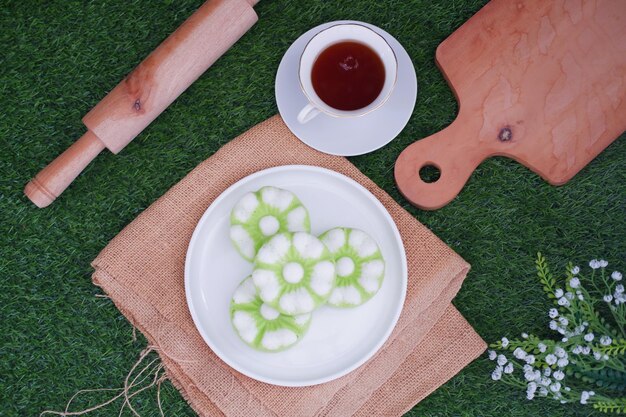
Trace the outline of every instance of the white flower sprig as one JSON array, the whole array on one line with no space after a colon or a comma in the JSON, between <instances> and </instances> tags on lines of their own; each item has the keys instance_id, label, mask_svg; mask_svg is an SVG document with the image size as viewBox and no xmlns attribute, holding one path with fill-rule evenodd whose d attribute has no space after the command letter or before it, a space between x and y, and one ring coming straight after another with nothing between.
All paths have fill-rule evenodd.
<instances>
[{"instance_id":1,"label":"white flower sprig","mask_svg":"<svg viewBox=\"0 0 626 417\"><path fill-rule=\"evenodd\" d=\"M504 382L517 387L525 387L527 398L546 397L565 403L572 402L591 405L601 411L626 413L626 397L617 398L626 392L626 298L621 272L615 271L609 275L606 271L608 261L595 259L588 262L592 272L590 278L580 275L581 269L577 266L568 266L563 287L557 287L557 281L551 274L543 257L539 254L536 264L540 281L549 298L553 299L555 306L548 311L548 327L559 334L558 341L548 339L542 340L531 334L523 333L520 339L510 339L506 337L491 345L488 358L497 362L491 376L493 380ZM597 308L610 311L611 318L604 318ZM603 391L597 394L590 387ZM509 352L513 357L507 356L504 352Z\"/></svg>"}]
</instances>

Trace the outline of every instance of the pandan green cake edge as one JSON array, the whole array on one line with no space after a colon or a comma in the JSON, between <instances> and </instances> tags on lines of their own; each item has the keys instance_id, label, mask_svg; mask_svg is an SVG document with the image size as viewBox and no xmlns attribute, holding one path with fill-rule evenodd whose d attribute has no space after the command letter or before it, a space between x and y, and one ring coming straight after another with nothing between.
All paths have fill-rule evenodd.
<instances>
[{"instance_id":1,"label":"pandan green cake edge","mask_svg":"<svg viewBox=\"0 0 626 417\"><path fill-rule=\"evenodd\" d=\"M311 313L295 316L286 316L264 303L260 298L250 276L241 282L234 292L230 304L230 314L231 324L235 332L242 341L252 348L260 351L271 352L279 352L291 347L300 341L306 333L311 323Z\"/></svg>"},{"instance_id":2,"label":"pandan green cake edge","mask_svg":"<svg viewBox=\"0 0 626 417\"><path fill-rule=\"evenodd\" d=\"M230 218L230 238L239 254L245 259L252 262L260 247L270 238L276 234L287 231L295 232L299 231L310 232L310 217L306 208L294 193L286 190L271 186L265 186L254 192L246 193L235 205L231 211Z\"/></svg>"},{"instance_id":3,"label":"pandan green cake edge","mask_svg":"<svg viewBox=\"0 0 626 417\"><path fill-rule=\"evenodd\" d=\"M336 285L327 303L333 307L348 308L359 306L370 300L379 290L382 285L385 273L385 262L378 244L366 233L358 229L338 227L329 230L320 235L320 239L327 247L335 259L337 276Z\"/></svg>"}]
</instances>

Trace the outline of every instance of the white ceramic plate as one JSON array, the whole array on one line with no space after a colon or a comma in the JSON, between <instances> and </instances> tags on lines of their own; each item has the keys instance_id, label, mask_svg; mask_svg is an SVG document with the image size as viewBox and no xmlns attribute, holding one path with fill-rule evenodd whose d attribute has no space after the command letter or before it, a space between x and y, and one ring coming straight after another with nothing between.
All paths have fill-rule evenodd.
<instances>
[{"instance_id":1,"label":"white ceramic plate","mask_svg":"<svg viewBox=\"0 0 626 417\"><path fill-rule=\"evenodd\" d=\"M273 168L257 172L237 182L221 194L206 211L195 229L188 248L185 267L185 286L188 305L196 326L209 347L225 362L238 371L252 378L272 384L286 386L305 386L318 384L338 378L357 368L373 355L386 340L397 322L405 299L407 280L407 270L405 253L399 232L391 217L379 201L366 189L348 177L319 167L293 165ZM246 192L255 191L265 185L277 186L293 192L299 197L310 213L312 232L316 235L336 226L359 228L367 232L378 242L386 263L386 274L380 291L364 305L349 309L340 309L324 306L314 312L309 330L299 343L283 352L269 353L256 351L241 341L233 329L229 317L229 304L233 292L239 283L251 273L251 265L237 253L229 239L229 218L232 207Z\"/></svg>"},{"instance_id":2,"label":"white ceramic plate","mask_svg":"<svg viewBox=\"0 0 626 417\"><path fill-rule=\"evenodd\" d=\"M277 72L275 84L275 94L278 108L282 118L291 131L302 141L313 148L326 153L347 156L361 155L379 149L395 138L407 124L413 112L418 88L414 66L407 52L395 38L382 29L367 23L355 21L335 21L320 25L304 33L292 44L283 57ZM382 36L393 49L398 61L397 83L394 90L386 103L380 108L363 116L352 118L336 118L323 113L304 125L297 121L297 114L309 102L301 89L298 77L300 56L309 40L322 30L340 23L357 23L370 28Z\"/></svg>"}]
</instances>

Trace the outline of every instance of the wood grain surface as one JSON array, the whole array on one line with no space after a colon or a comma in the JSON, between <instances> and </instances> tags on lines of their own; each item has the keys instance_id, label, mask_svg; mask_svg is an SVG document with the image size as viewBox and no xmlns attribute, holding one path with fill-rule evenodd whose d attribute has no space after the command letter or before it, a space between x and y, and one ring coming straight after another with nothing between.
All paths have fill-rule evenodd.
<instances>
[{"instance_id":1,"label":"wood grain surface","mask_svg":"<svg viewBox=\"0 0 626 417\"><path fill-rule=\"evenodd\" d=\"M247 0L212 0L205 3L142 62L119 84L83 118L84 124L114 153L118 153L123 148L164 110L190 85L243 35L248 31L257 20L256 14Z\"/></svg>"},{"instance_id":2,"label":"wood grain surface","mask_svg":"<svg viewBox=\"0 0 626 417\"><path fill-rule=\"evenodd\" d=\"M455 94L459 104L459 114L452 124L440 132L412 144L403 151L395 164L395 178L401 193L416 206L425 209L437 209L449 203L460 191L476 167L489 156L505 156L517 160L554 185L564 184L626 130L626 0L493 0L438 46L436 54L437 63ZM420 178L419 172L425 165L439 168L440 178L434 182L427 183Z\"/></svg>"},{"instance_id":3,"label":"wood grain surface","mask_svg":"<svg viewBox=\"0 0 626 417\"><path fill-rule=\"evenodd\" d=\"M259 0L210 0L205 3L163 42L82 119L88 131L81 139L41 171L27 185L24 191L27 197L40 208L52 203L99 153L105 147L117 154L160 114L243 35L257 22L257 16L252 7Z\"/></svg>"}]
</instances>

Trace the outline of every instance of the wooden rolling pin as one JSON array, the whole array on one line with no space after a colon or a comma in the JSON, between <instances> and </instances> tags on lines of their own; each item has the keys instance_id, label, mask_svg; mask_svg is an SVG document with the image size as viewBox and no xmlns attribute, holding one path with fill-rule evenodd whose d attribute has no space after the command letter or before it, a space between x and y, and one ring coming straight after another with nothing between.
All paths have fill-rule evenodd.
<instances>
[{"instance_id":1,"label":"wooden rolling pin","mask_svg":"<svg viewBox=\"0 0 626 417\"><path fill-rule=\"evenodd\" d=\"M51 204L105 147L115 154L124 148L242 36L258 21L253 6L260 0L208 0L159 46L82 119L88 130L82 137L35 176L26 186L24 191L27 197L40 208Z\"/></svg>"}]
</instances>

